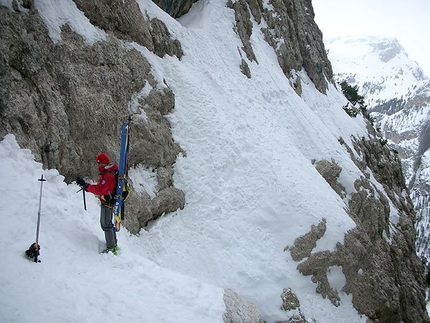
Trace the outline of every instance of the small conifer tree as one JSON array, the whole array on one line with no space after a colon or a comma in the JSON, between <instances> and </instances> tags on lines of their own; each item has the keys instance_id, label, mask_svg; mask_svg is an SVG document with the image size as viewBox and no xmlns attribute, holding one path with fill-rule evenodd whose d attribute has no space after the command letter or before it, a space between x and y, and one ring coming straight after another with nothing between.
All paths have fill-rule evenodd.
<instances>
[{"instance_id":1,"label":"small conifer tree","mask_svg":"<svg viewBox=\"0 0 430 323\"><path fill-rule=\"evenodd\" d=\"M354 107L358 107L361 111L364 117L367 118L373 125L373 119L372 119L367 111L367 107L365 104L364 100L365 98L358 93L358 89L359 90L357 85L352 86L345 81L341 81L340 85L343 93L347 99L352 105ZM347 113L351 116L356 116L356 113L355 115L351 115L350 111L348 111L353 109L348 109L348 110L344 108Z\"/></svg>"},{"instance_id":2,"label":"small conifer tree","mask_svg":"<svg viewBox=\"0 0 430 323\"><path fill-rule=\"evenodd\" d=\"M355 107L357 103L361 109L365 104L364 103L364 96L359 95L358 92L358 86L356 85L352 86L347 83L345 80L340 83L342 91L345 96Z\"/></svg>"}]
</instances>

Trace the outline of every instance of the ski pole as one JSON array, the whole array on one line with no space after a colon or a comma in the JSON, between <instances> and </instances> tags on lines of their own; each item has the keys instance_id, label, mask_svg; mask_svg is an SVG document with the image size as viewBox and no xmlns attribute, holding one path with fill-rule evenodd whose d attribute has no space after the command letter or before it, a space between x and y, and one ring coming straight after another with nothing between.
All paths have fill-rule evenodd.
<instances>
[{"instance_id":1,"label":"ski pole","mask_svg":"<svg viewBox=\"0 0 430 323\"><path fill-rule=\"evenodd\" d=\"M39 237L40 225L41 211L42 193L43 182L47 180L43 178L43 174L42 174L40 179L37 180L41 182L40 192L39 203L38 215L37 224L36 237L36 241L35 246L36 250L34 258L34 262L38 262L37 258L39 253L39 242L38 244Z\"/></svg>"},{"instance_id":2,"label":"ski pole","mask_svg":"<svg viewBox=\"0 0 430 323\"><path fill-rule=\"evenodd\" d=\"M82 188L83 196L84 210L86 211L87 210L86 205L86 199L85 190L83 189Z\"/></svg>"}]
</instances>

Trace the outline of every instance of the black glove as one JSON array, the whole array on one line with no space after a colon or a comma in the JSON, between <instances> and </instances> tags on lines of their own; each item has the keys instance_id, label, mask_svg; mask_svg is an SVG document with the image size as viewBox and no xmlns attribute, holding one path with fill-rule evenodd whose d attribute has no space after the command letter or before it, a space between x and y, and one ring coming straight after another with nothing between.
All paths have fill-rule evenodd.
<instances>
[{"instance_id":1,"label":"black glove","mask_svg":"<svg viewBox=\"0 0 430 323\"><path fill-rule=\"evenodd\" d=\"M84 181L86 180L81 179L83 178L77 177L76 180L77 185L79 185L82 189L86 191L89 184Z\"/></svg>"}]
</instances>

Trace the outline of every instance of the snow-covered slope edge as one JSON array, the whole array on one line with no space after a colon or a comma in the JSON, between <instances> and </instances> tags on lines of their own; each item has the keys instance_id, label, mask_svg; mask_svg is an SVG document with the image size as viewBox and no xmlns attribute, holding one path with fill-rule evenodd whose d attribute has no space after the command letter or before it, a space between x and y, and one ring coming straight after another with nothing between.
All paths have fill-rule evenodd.
<instances>
[{"instance_id":1,"label":"snow-covered slope edge","mask_svg":"<svg viewBox=\"0 0 430 323\"><path fill-rule=\"evenodd\" d=\"M330 84L326 96L317 91L304 72L293 71L303 84L302 97L298 96L280 68L273 50L265 41L259 25L253 20L251 43L259 63L247 61L252 77L248 78L239 71L241 42L234 30L234 14L220 2L200 1L181 24L167 16L150 3L139 1L147 16L162 19L184 47L182 60L167 56L159 57L136 43L124 43L131 50L136 49L150 61L153 74L171 87L175 94L175 110L168 115L174 136L187 154L178 158L175 168L175 184L186 192L187 204L183 210L166 215L136 236L129 237L124 230L120 236L121 253L117 258L96 254L100 232L97 221L98 210L93 198L90 210L92 221L71 221L68 212L80 215L81 200L75 185L66 186L54 171L46 171L50 181L58 182L58 190L45 190L48 197L43 209L48 211L42 246L42 262L37 270L21 256L28 243L3 250L11 261L2 264L8 273L7 281L0 280L11 291L1 297L12 320L34 315L34 309L26 306L29 297L49 305L38 312L37 321L108 321L151 322L222 322L227 302L222 305L223 288L233 288L257 305L267 322L293 320L294 315L303 321L334 322L365 322L367 316L372 320L429 321L423 310L423 285L414 249L413 221L395 155L381 145L375 134L369 135L363 118L351 119L342 109L346 99ZM26 163L21 169L15 156L7 160L17 168L4 174L8 183L16 182L27 169L31 174L18 187L36 202L38 192L36 171ZM13 209L1 213L10 221L10 232L19 232L24 220L29 228L21 235L30 237L35 214L15 203ZM39 295L41 288L30 290L25 287L42 280L50 293ZM124 299L113 316L105 311L119 299ZM9 191L5 185L3 197L12 201L17 188ZM51 271L51 258L63 267ZM3 246L15 240L4 234ZM85 295L85 304L76 292L80 289ZM44 269L53 280L46 283ZM234 322L253 322L235 317Z\"/></svg>"}]
</instances>

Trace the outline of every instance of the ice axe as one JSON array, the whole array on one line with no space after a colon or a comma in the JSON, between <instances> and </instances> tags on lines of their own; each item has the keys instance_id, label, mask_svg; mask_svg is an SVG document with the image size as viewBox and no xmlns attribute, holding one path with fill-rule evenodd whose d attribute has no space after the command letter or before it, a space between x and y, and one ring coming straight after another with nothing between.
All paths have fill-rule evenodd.
<instances>
[{"instance_id":1,"label":"ice axe","mask_svg":"<svg viewBox=\"0 0 430 323\"><path fill-rule=\"evenodd\" d=\"M42 174L40 179L37 180L41 182L40 191L39 201L38 216L37 221L36 238L36 242L31 245L29 249L25 252L27 257L32 258L33 258L36 263L41 261L38 261L38 257L40 253L39 236L40 225L41 211L42 194L43 182L47 180L43 178L43 174Z\"/></svg>"},{"instance_id":2,"label":"ice axe","mask_svg":"<svg viewBox=\"0 0 430 323\"><path fill-rule=\"evenodd\" d=\"M86 198L85 191L82 187L77 193L79 193L81 190L83 194L83 202L85 212L87 210L86 205Z\"/></svg>"}]
</instances>

